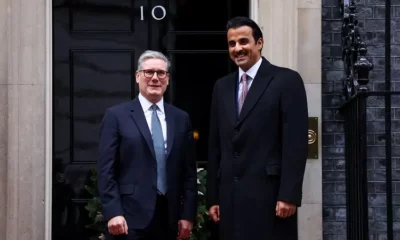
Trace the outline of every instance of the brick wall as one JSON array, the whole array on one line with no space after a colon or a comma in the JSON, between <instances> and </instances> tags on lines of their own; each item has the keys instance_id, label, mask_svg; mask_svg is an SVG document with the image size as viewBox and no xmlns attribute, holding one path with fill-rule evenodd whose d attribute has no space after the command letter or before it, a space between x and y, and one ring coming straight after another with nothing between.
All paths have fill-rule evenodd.
<instances>
[{"instance_id":1,"label":"brick wall","mask_svg":"<svg viewBox=\"0 0 400 240\"><path fill-rule=\"evenodd\" d=\"M346 211L344 145L344 132L342 116L336 112L341 101L341 79L343 75L343 64L341 60L341 23L342 18L337 0L323 0L322 17L322 75L323 137L322 141L323 147L323 200L324 240L346 239ZM381 97L369 98L367 115L368 149L368 187L370 240L386 239L386 232L385 151L385 142L378 137L384 133L385 128L384 115L385 117L384 102ZM357 14L360 24L363 40L368 44L368 56L374 64L374 69L371 74L369 86L371 90L384 90L384 65L385 11L384 0L357 0ZM400 97L392 97L392 114L393 180L394 228L395 232L400 232L400 209L398 205L400 201L400 145L400 106ZM400 90L400 17L400 0L392 0L392 82L392 88L398 91ZM394 238L400 240L400 234Z\"/></svg>"}]
</instances>

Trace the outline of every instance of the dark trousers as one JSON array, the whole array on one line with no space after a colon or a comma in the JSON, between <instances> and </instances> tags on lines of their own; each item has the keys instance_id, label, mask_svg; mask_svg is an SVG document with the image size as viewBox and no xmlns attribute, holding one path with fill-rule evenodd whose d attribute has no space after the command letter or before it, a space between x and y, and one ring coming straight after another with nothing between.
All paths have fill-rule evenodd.
<instances>
[{"instance_id":1,"label":"dark trousers","mask_svg":"<svg viewBox=\"0 0 400 240\"><path fill-rule=\"evenodd\" d=\"M168 207L167 200L165 196L157 195L157 199L155 212L153 217L148 227L144 229L128 229L128 235L118 235L114 236L109 234L106 236L106 240L176 240L177 236L177 231L170 228L168 221Z\"/></svg>"}]
</instances>

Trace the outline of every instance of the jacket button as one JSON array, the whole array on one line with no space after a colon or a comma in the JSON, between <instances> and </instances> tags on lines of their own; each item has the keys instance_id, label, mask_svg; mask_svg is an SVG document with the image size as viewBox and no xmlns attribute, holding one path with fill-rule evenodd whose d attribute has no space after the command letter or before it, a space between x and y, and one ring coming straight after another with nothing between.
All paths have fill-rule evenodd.
<instances>
[{"instance_id":1,"label":"jacket button","mask_svg":"<svg viewBox=\"0 0 400 240\"><path fill-rule=\"evenodd\" d=\"M236 159L239 155L239 153L238 152L234 152L234 156Z\"/></svg>"},{"instance_id":2,"label":"jacket button","mask_svg":"<svg viewBox=\"0 0 400 240\"><path fill-rule=\"evenodd\" d=\"M239 181L239 177L235 176L234 178L234 182L238 182Z\"/></svg>"}]
</instances>

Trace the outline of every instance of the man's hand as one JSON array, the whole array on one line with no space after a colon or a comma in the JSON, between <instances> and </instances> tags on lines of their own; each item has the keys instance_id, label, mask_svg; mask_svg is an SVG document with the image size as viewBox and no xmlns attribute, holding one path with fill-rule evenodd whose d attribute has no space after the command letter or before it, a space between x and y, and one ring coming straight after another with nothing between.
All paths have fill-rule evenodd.
<instances>
[{"instance_id":1,"label":"man's hand","mask_svg":"<svg viewBox=\"0 0 400 240\"><path fill-rule=\"evenodd\" d=\"M178 223L178 236L177 238L178 240L185 239L189 238L191 236L191 232L193 228L193 223L189 221L185 220L179 220Z\"/></svg>"},{"instance_id":2,"label":"man's hand","mask_svg":"<svg viewBox=\"0 0 400 240\"><path fill-rule=\"evenodd\" d=\"M115 235L128 234L128 227L125 218L122 216L118 216L113 218L108 221L108 229L110 233L110 234Z\"/></svg>"},{"instance_id":3,"label":"man's hand","mask_svg":"<svg viewBox=\"0 0 400 240\"><path fill-rule=\"evenodd\" d=\"M217 223L220 221L220 216L219 205L213 205L215 206L211 206L209 210L209 215L214 222Z\"/></svg>"},{"instance_id":4,"label":"man's hand","mask_svg":"<svg viewBox=\"0 0 400 240\"><path fill-rule=\"evenodd\" d=\"M283 218L286 218L292 216L296 211L296 207L294 204L286 202L281 201L277 201L276 210L276 216Z\"/></svg>"}]
</instances>

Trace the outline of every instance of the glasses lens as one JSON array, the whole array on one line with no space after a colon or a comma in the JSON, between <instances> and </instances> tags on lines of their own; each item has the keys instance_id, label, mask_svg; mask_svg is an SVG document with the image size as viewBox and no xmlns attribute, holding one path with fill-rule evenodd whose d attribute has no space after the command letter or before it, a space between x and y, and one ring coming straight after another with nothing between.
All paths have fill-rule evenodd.
<instances>
[{"instance_id":1,"label":"glasses lens","mask_svg":"<svg viewBox=\"0 0 400 240\"><path fill-rule=\"evenodd\" d=\"M160 71L148 70L143 70L144 74L145 77L148 78L152 78L155 72L156 74L157 72L157 77L161 79L166 77L167 73L166 71L158 70Z\"/></svg>"},{"instance_id":2,"label":"glasses lens","mask_svg":"<svg viewBox=\"0 0 400 240\"><path fill-rule=\"evenodd\" d=\"M166 72L164 71L157 71L157 76L160 78L165 78L166 74Z\"/></svg>"},{"instance_id":3,"label":"glasses lens","mask_svg":"<svg viewBox=\"0 0 400 240\"><path fill-rule=\"evenodd\" d=\"M151 70L145 70L143 71L145 76L146 77L148 78L153 77L155 71Z\"/></svg>"}]
</instances>

